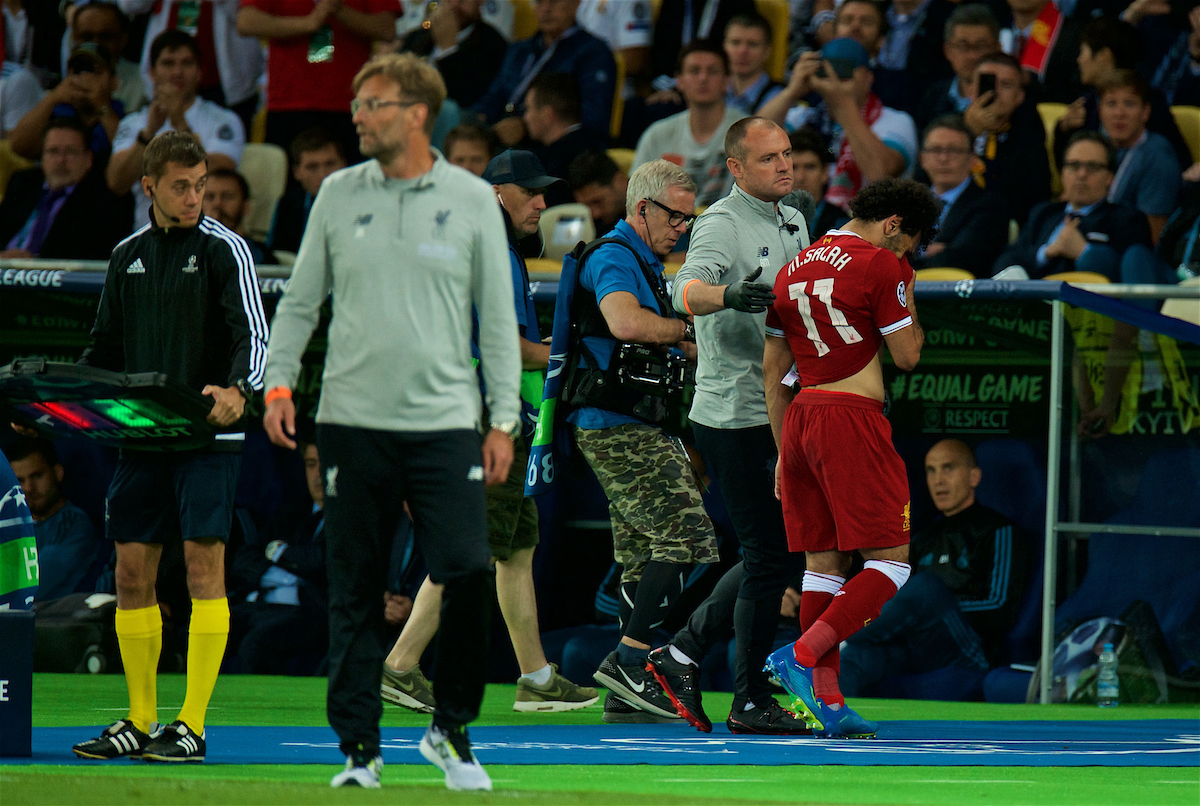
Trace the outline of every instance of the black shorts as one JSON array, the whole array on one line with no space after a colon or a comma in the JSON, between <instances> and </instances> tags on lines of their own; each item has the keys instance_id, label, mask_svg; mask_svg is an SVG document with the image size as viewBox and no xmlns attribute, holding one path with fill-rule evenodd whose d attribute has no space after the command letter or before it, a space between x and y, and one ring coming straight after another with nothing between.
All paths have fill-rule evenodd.
<instances>
[{"instance_id":1,"label":"black shorts","mask_svg":"<svg viewBox=\"0 0 1200 806\"><path fill-rule=\"evenodd\" d=\"M108 492L105 517L108 537L116 542L164 543L169 539L219 538L223 543L228 540L232 518L234 497L241 457L239 453L191 452L178 454L122 451Z\"/></svg>"}]
</instances>

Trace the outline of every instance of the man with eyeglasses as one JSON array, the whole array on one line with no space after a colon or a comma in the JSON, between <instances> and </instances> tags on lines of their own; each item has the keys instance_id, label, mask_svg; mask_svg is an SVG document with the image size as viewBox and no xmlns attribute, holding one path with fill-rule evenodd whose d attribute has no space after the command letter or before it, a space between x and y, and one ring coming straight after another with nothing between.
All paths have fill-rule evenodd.
<instances>
[{"instance_id":1,"label":"man with eyeglasses","mask_svg":"<svg viewBox=\"0 0 1200 806\"><path fill-rule=\"evenodd\" d=\"M951 267L964 269L978 276L988 276L993 259L1007 246L1011 213L1003 197L982 188L975 182L972 170L977 160L971 148L973 137L958 115L946 115L936 119L925 131L920 160L935 196L943 203L937 236L925 249L922 255L909 261L914 268Z\"/></svg>"},{"instance_id":2,"label":"man with eyeglasses","mask_svg":"<svg viewBox=\"0 0 1200 806\"><path fill-rule=\"evenodd\" d=\"M922 131L939 115L964 112L971 101L967 89L975 69L983 57L1000 51L999 24L990 8L980 2L958 6L946 21L942 51L953 72L953 76L938 81L930 86L913 111L914 122Z\"/></svg>"},{"instance_id":3,"label":"man with eyeglasses","mask_svg":"<svg viewBox=\"0 0 1200 806\"><path fill-rule=\"evenodd\" d=\"M732 124L723 145L735 184L729 195L715 203L698 221L686 259L672 286L673 303L678 314L695 315L699 361L690 415L695 442L722 493L742 549L742 568L731 569L672 642L649 653L649 665L681 716L704 733L713 728L700 703L699 664L715 642L725 640L732 623L735 640L735 695L726 725L733 734L810 734L805 722L779 705L762 667L774 646L782 596L789 580L804 570L801 556L788 551L780 503L773 496L776 450L767 415L762 376L765 311L775 295L771 291L776 272L810 244L804 216L780 201L793 189L790 138L777 123L753 116Z\"/></svg>"},{"instance_id":4,"label":"man with eyeglasses","mask_svg":"<svg viewBox=\"0 0 1200 806\"><path fill-rule=\"evenodd\" d=\"M315 432L324 474L330 615L328 715L348 761L331 785L379 788L381 691L386 625L380 602L386 587L393 533L407 503L432 582L444 585L434 687L438 700L419 751L443 772L449 789L491 790L491 779L473 755L466 727L478 714L484 690L493 594L484 486L507 479L515 440L521 436L519 397L521 361L505 225L491 185L446 161L429 140L447 91L436 68L409 54L374 57L354 78L353 117L367 161L335 173L320 184L287 290L276 311L267 362L265 430L276 445L295 449L296 410L291 397L301 372L301 358L327 298L334 304ZM486 401L472 357L473 310L477 312L477 337Z\"/></svg>"},{"instance_id":5,"label":"man with eyeglasses","mask_svg":"<svg viewBox=\"0 0 1200 806\"><path fill-rule=\"evenodd\" d=\"M105 260L116 244L130 232L133 212L132 196L117 197L105 186L102 175L92 171L94 157L87 143L88 132L77 118L61 118L51 122L42 139L41 164L16 173L12 176L0 206L0 257L28 257Z\"/></svg>"},{"instance_id":6,"label":"man with eyeglasses","mask_svg":"<svg viewBox=\"0 0 1200 806\"><path fill-rule=\"evenodd\" d=\"M629 414L585 404L568 414L579 450L594 472L610 503L615 558L622 567L619 598L621 637L616 649L606 657L593 677L611 692L604 706L605 722L675 720L675 709L646 666L655 631L680 596L692 565L713 563L719 559L713 525L704 508L695 473L682 446L659 426ZM674 346L695 357L694 332L690 323L674 314L662 278L663 260L693 223L696 185L686 171L664 160L653 160L635 169L628 182L627 215L607 236L624 242L599 246L585 261L577 280L576 301L593 294L603 322L611 336L583 335L583 348L603 372L609 370L622 342L649 346L662 352Z\"/></svg>"},{"instance_id":7,"label":"man with eyeglasses","mask_svg":"<svg viewBox=\"0 0 1200 806\"><path fill-rule=\"evenodd\" d=\"M1064 271L1091 271L1104 275L1114 282L1121 282L1120 261L1128 248L1136 243L1150 247L1150 231L1146 216L1133 208L1106 199L1117 168L1116 153L1110 142L1101 134L1082 130L1071 137L1062 167L1063 201L1042 203L1033 209L1017 243L1004 252L994 264L995 271L1006 270L1005 279L1039 278Z\"/></svg>"}]
</instances>

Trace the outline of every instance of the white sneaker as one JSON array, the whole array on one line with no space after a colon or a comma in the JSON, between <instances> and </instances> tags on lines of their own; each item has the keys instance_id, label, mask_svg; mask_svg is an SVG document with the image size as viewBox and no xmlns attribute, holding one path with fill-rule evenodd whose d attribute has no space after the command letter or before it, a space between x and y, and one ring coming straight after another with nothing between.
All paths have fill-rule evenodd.
<instances>
[{"instance_id":1,"label":"white sneaker","mask_svg":"<svg viewBox=\"0 0 1200 806\"><path fill-rule=\"evenodd\" d=\"M455 732L447 733L432 724L421 741L419 747L422 756L444 772L447 789L458 791L492 791L492 780L473 755L466 729L462 728Z\"/></svg>"},{"instance_id":2,"label":"white sneaker","mask_svg":"<svg viewBox=\"0 0 1200 806\"><path fill-rule=\"evenodd\" d=\"M331 781L331 787L356 786L363 788L381 788L380 777L384 764L381 756L377 756L362 763L357 763L354 758L348 756L344 770L333 777Z\"/></svg>"}]
</instances>

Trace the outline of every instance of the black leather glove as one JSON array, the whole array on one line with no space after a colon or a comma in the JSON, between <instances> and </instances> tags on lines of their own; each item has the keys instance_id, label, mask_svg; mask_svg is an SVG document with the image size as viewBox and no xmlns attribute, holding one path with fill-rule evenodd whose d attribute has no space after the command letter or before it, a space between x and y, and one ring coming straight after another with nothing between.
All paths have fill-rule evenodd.
<instances>
[{"instance_id":1,"label":"black leather glove","mask_svg":"<svg viewBox=\"0 0 1200 806\"><path fill-rule=\"evenodd\" d=\"M761 266L752 273L742 280L726 287L723 297L724 307L744 312L755 313L764 311L772 304L776 297L770 285L754 282L760 275L762 271Z\"/></svg>"}]
</instances>

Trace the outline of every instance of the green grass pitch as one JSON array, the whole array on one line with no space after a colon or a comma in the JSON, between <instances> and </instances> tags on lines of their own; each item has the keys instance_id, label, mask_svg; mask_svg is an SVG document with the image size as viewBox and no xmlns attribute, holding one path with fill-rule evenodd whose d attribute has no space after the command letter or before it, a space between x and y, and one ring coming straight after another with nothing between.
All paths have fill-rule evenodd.
<instances>
[{"instance_id":1,"label":"green grass pitch","mask_svg":"<svg viewBox=\"0 0 1200 806\"><path fill-rule=\"evenodd\" d=\"M35 804L159 804L163 805L310 804L610 804L614 806L776 803L811 804L1027 804L1034 806L1122 804L1200 806L1200 769L1193 767L997 767L705 766L487 765L497 790L487 795L446 792L440 773L430 765L388 765L382 791L332 790L327 784L337 765L221 765L153 766L124 761L87 767L0 765L0 806ZM324 678L226 676L219 679L208 719L210 725L324 725ZM853 705L870 719L994 720L1176 718L1200 720L1200 706L1126 706L1111 712L1083 706L1041 706L858 700ZM105 725L123 714L127 699L121 676L37 675L35 681L34 726ZM491 685L477 725L597 724L600 706L568 714L530 715L511 711L515 686ZM170 719L183 700L183 676L165 674L159 678L160 718ZM428 718L389 706L384 711L384 727L422 727ZM727 712L731 694L711 693L705 696L706 709L715 716Z\"/></svg>"}]
</instances>

